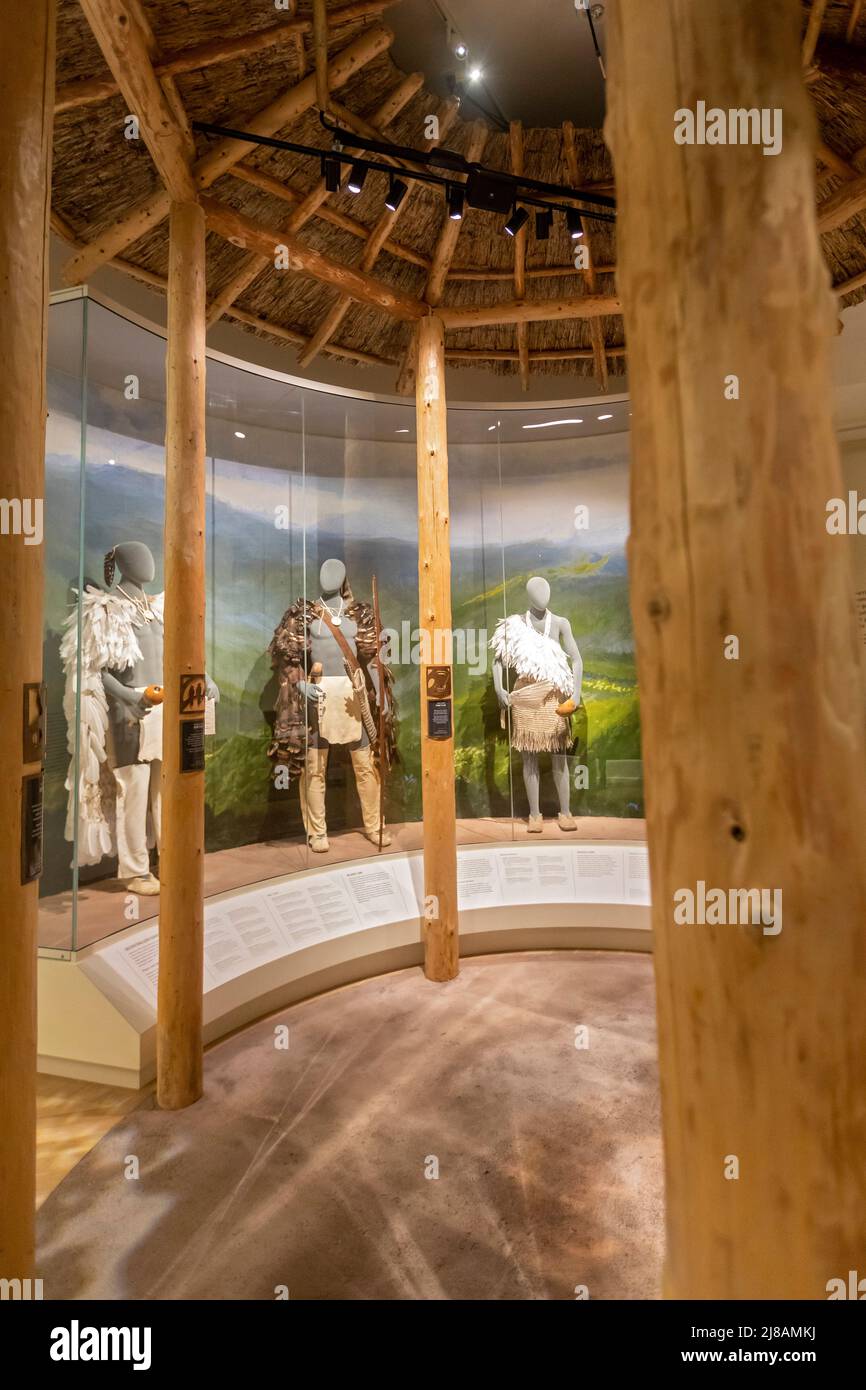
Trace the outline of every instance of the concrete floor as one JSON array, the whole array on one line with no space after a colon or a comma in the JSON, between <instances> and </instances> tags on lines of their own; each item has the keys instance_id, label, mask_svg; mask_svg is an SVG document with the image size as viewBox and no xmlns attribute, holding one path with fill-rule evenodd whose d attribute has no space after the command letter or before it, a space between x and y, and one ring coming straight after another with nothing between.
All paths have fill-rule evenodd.
<instances>
[{"instance_id":1,"label":"concrete floor","mask_svg":"<svg viewBox=\"0 0 866 1390\"><path fill-rule=\"evenodd\" d=\"M206 1054L206 1097L184 1112L160 1112L150 1099L115 1126L50 1195L39 1212L39 1269L47 1299L273 1299L282 1286L292 1299L572 1299L579 1284L595 1299L659 1297L662 1240L662 1174L651 958L638 954L576 951L491 956L467 960L456 982L433 986L416 969L383 976L300 1004L230 1037ZM575 1028L587 1027L589 1047L575 1048Z\"/></svg>"}]
</instances>

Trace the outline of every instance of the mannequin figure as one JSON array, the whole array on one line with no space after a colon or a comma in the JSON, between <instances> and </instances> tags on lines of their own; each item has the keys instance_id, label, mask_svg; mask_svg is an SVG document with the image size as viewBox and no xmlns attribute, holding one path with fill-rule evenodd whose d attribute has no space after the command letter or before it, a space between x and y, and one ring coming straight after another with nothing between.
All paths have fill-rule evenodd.
<instances>
[{"instance_id":1,"label":"mannequin figure","mask_svg":"<svg viewBox=\"0 0 866 1390\"><path fill-rule=\"evenodd\" d=\"M539 753L550 752L553 780L559 802L558 824L562 830L574 830L577 826L570 810L570 783L566 756L572 741L569 715L580 703L583 668L580 653L568 620L549 612L550 586L543 577L533 577L525 585L529 606L525 615L514 615L499 621L490 644L496 654L493 669L494 686L505 723L507 709L511 711L511 746L522 754L523 778L529 805L528 831L541 833ZM507 689L502 676L506 668L518 677L511 691Z\"/></svg>"},{"instance_id":2,"label":"mannequin figure","mask_svg":"<svg viewBox=\"0 0 866 1390\"><path fill-rule=\"evenodd\" d=\"M118 544L104 557L104 575L107 591L88 585L81 601L81 650L80 741L78 788L78 863L91 864L116 851L119 877L133 894L158 895L160 882L150 869L149 844L160 845L160 787L162 752L163 595L148 596L144 586L152 582L156 571L153 555L143 542L129 541ZM60 649L67 676L64 706L67 717L69 751L74 755L75 688L78 663L78 613L71 613ZM73 798L71 794L66 836L74 839ZM218 689L206 675L206 697L218 700ZM66 788L73 790L71 766Z\"/></svg>"},{"instance_id":3,"label":"mannequin figure","mask_svg":"<svg viewBox=\"0 0 866 1390\"><path fill-rule=\"evenodd\" d=\"M347 746L351 758L362 814L364 836L378 847L380 824L380 771L364 718L363 701L347 670L346 657L331 627L337 628L360 665L363 680L378 704L383 699L387 717L394 714L390 689L381 690L375 659L375 634L370 605L355 602L347 583L345 565L338 559L326 559L319 572L320 595L313 603L300 601L286 612L271 645L272 662L280 677L274 742L268 752L275 762L299 773L301 811L309 846L315 853L327 852L326 787L329 752L333 745ZM391 837L385 831L381 844L390 845Z\"/></svg>"},{"instance_id":4,"label":"mannequin figure","mask_svg":"<svg viewBox=\"0 0 866 1390\"><path fill-rule=\"evenodd\" d=\"M112 585L115 566L118 573L116 593L134 607L132 620L139 649L138 657L124 668L104 668L101 676L108 703L109 725L108 758L116 784L116 820L118 879L126 880L129 891L144 895L159 894L159 882L150 869L148 846L148 813L157 850L160 844L162 731L162 703L153 703L145 693L146 688L163 686L163 637L162 603L156 603L145 593L144 585L152 583L155 573L154 557L145 544L134 541L118 544L105 559L105 583Z\"/></svg>"}]
</instances>

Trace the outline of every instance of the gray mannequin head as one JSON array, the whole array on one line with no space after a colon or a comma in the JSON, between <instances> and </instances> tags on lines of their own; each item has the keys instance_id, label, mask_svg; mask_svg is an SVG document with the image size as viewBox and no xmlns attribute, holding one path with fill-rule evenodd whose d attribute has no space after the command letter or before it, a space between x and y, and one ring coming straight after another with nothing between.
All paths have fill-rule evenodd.
<instances>
[{"instance_id":1,"label":"gray mannequin head","mask_svg":"<svg viewBox=\"0 0 866 1390\"><path fill-rule=\"evenodd\" d=\"M137 541L129 541L118 544L105 556L104 573L106 584L110 587L114 580L115 567L121 578L143 586L153 581L155 574L155 562L151 550L144 544Z\"/></svg>"},{"instance_id":2,"label":"gray mannequin head","mask_svg":"<svg viewBox=\"0 0 866 1390\"><path fill-rule=\"evenodd\" d=\"M536 576L529 579L526 585L526 591L530 604L534 609L543 610L547 608L550 598L550 585L543 577Z\"/></svg>"},{"instance_id":3,"label":"gray mannequin head","mask_svg":"<svg viewBox=\"0 0 866 1390\"><path fill-rule=\"evenodd\" d=\"M320 570L320 591L323 596L332 595L341 590L346 578L346 569L344 563L338 559L332 558L324 561Z\"/></svg>"}]
</instances>

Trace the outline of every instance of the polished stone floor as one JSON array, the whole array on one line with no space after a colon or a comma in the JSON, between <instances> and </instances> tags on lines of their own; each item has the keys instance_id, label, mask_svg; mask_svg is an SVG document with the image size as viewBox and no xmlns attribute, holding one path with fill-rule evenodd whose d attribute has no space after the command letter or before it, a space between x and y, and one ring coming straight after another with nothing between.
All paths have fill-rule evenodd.
<instances>
[{"instance_id":1,"label":"polished stone floor","mask_svg":"<svg viewBox=\"0 0 866 1390\"><path fill-rule=\"evenodd\" d=\"M651 957L625 952L553 951L479 957L463 962L458 980L437 986L411 968L303 1002L234 1035L207 1052L205 1098L183 1112L160 1112L150 1096L102 1139L49 1196L40 1210L38 1273L45 1281L45 1298L174 1299L294 1299L571 1300L584 1288L592 1299L659 1297L662 1244L662 1172Z\"/></svg>"}]
</instances>

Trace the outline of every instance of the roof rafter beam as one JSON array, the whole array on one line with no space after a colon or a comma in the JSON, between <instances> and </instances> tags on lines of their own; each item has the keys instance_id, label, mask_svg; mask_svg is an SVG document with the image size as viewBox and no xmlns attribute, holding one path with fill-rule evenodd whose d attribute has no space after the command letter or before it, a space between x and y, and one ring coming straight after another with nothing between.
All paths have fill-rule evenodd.
<instances>
[{"instance_id":1,"label":"roof rafter beam","mask_svg":"<svg viewBox=\"0 0 866 1390\"><path fill-rule=\"evenodd\" d=\"M66 263L62 272L65 283L71 285L83 283L101 265L117 256L168 215L170 197L162 189L139 201L131 210L106 228ZM315 104L315 77L308 76L245 121L246 128L251 134L273 135ZM361 68L391 45L394 32L381 25L373 25L339 53L329 65L329 80L332 86L343 85ZM249 142L223 138L210 148L193 166L193 176L198 190L207 188L242 159L250 150Z\"/></svg>"},{"instance_id":2,"label":"roof rafter beam","mask_svg":"<svg viewBox=\"0 0 866 1390\"><path fill-rule=\"evenodd\" d=\"M595 365L595 374L604 393L608 390L608 371L603 328L600 320L591 320L590 325L590 333ZM571 121L564 121L563 126L563 145L568 179L573 186L579 186L579 175L574 126ZM597 277L595 265L593 238L584 226L584 237L586 244L588 263L586 275L586 283L589 293L597 293Z\"/></svg>"},{"instance_id":3,"label":"roof rafter beam","mask_svg":"<svg viewBox=\"0 0 866 1390\"><path fill-rule=\"evenodd\" d=\"M802 63L804 68L808 68L812 62L817 45L826 8L827 0L813 0L808 19L802 49Z\"/></svg>"},{"instance_id":4,"label":"roof rafter beam","mask_svg":"<svg viewBox=\"0 0 866 1390\"><path fill-rule=\"evenodd\" d=\"M231 172L231 176L256 187L276 198L295 206L304 200L306 193L289 183L275 178L252 166L240 163ZM316 217L338 227L361 239L368 239L371 231L366 224L324 204L315 213ZM393 256L429 270L430 258L387 237L383 246Z\"/></svg>"},{"instance_id":5,"label":"roof rafter beam","mask_svg":"<svg viewBox=\"0 0 866 1390\"><path fill-rule=\"evenodd\" d=\"M354 299L382 310L401 320L415 321L425 315L425 306L419 301L362 272L346 266L304 245L294 236L277 229L268 227L207 195L200 195L209 226L236 245L252 248L273 265L276 257L282 250L288 269L308 274L321 283L333 286L348 294Z\"/></svg>"},{"instance_id":6,"label":"roof rafter beam","mask_svg":"<svg viewBox=\"0 0 866 1390\"><path fill-rule=\"evenodd\" d=\"M444 218L433 254L431 266L423 296L426 303L432 307L438 306L441 300L450 265L455 253L462 222L450 220L446 204L444 211ZM401 358L398 372L396 389L398 394L409 394L413 388L417 355L417 332L412 331ZM482 156L488 133L486 125L481 121L475 121L470 128L469 141L465 157L468 163L479 162Z\"/></svg>"},{"instance_id":7,"label":"roof rafter beam","mask_svg":"<svg viewBox=\"0 0 866 1390\"><path fill-rule=\"evenodd\" d=\"M321 111L327 111L329 103L328 61L328 20L326 0L313 0L313 45L315 66L317 97L317 105Z\"/></svg>"},{"instance_id":8,"label":"roof rafter beam","mask_svg":"<svg viewBox=\"0 0 866 1390\"><path fill-rule=\"evenodd\" d=\"M79 0L82 11L132 114L137 118L140 133L150 153L166 191L166 197L178 201L195 201L197 192L190 166L190 141L184 113L182 120L160 84L151 62L154 40L138 0Z\"/></svg>"},{"instance_id":9,"label":"roof rafter beam","mask_svg":"<svg viewBox=\"0 0 866 1390\"><path fill-rule=\"evenodd\" d=\"M446 330L455 330L509 323L548 321L568 319L588 319L621 313L621 300L615 295L589 294L583 296L549 301L508 301L490 306L476 306L469 308L437 308L437 314L442 320Z\"/></svg>"},{"instance_id":10,"label":"roof rafter beam","mask_svg":"<svg viewBox=\"0 0 866 1390\"><path fill-rule=\"evenodd\" d=\"M370 231L360 265L363 272L372 270L381 249L391 249L390 233L411 202L414 186L410 186L408 193L399 206L393 210L386 208L375 225ZM327 344L342 321L352 302L349 296L343 295L337 298L298 358L299 366L306 367ZM437 113L438 133L437 138L425 140L423 147L426 151L433 148L447 133L457 116L458 102L452 98L444 102ZM429 271L431 262L427 259L425 268Z\"/></svg>"},{"instance_id":11,"label":"roof rafter beam","mask_svg":"<svg viewBox=\"0 0 866 1390\"><path fill-rule=\"evenodd\" d=\"M525 226L516 233L514 240L514 293L517 300L525 299L526 278L525 269L527 231ZM516 324L516 332L518 359L518 367L522 391L529 391L530 359L528 344L528 325L524 322ZM512 121L509 127L509 141L512 174L522 176L524 172L524 147L522 122Z\"/></svg>"},{"instance_id":12,"label":"roof rafter beam","mask_svg":"<svg viewBox=\"0 0 866 1390\"><path fill-rule=\"evenodd\" d=\"M246 257L232 278L211 305L208 312L208 327L213 326L226 311L272 261L254 254ZM320 178L302 200L284 226L285 235L294 235L318 212L330 196L324 178ZM407 76L400 81L377 110L372 119L375 124L383 114L390 122L423 84L423 74L419 72ZM380 135L385 126L375 126ZM341 165L341 170L350 167Z\"/></svg>"},{"instance_id":13,"label":"roof rafter beam","mask_svg":"<svg viewBox=\"0 0 866 1390\"><path fill-rule=\"evenodd\" d=\"M156 75L161 78L176 76L265 50L278 44L299 41L302 53L304 35L312 32L312 21L306 17L290 19L254 32L228 38L210 40L174 54L160 57L154 64ZM55 114L111 98L120 91L117 81L104 77L67 83L56 91ZM378 16L398 0L363 0L363 3L351 3L330 11L329 22L331 29Z\"/></svg>"}]
</instances>

